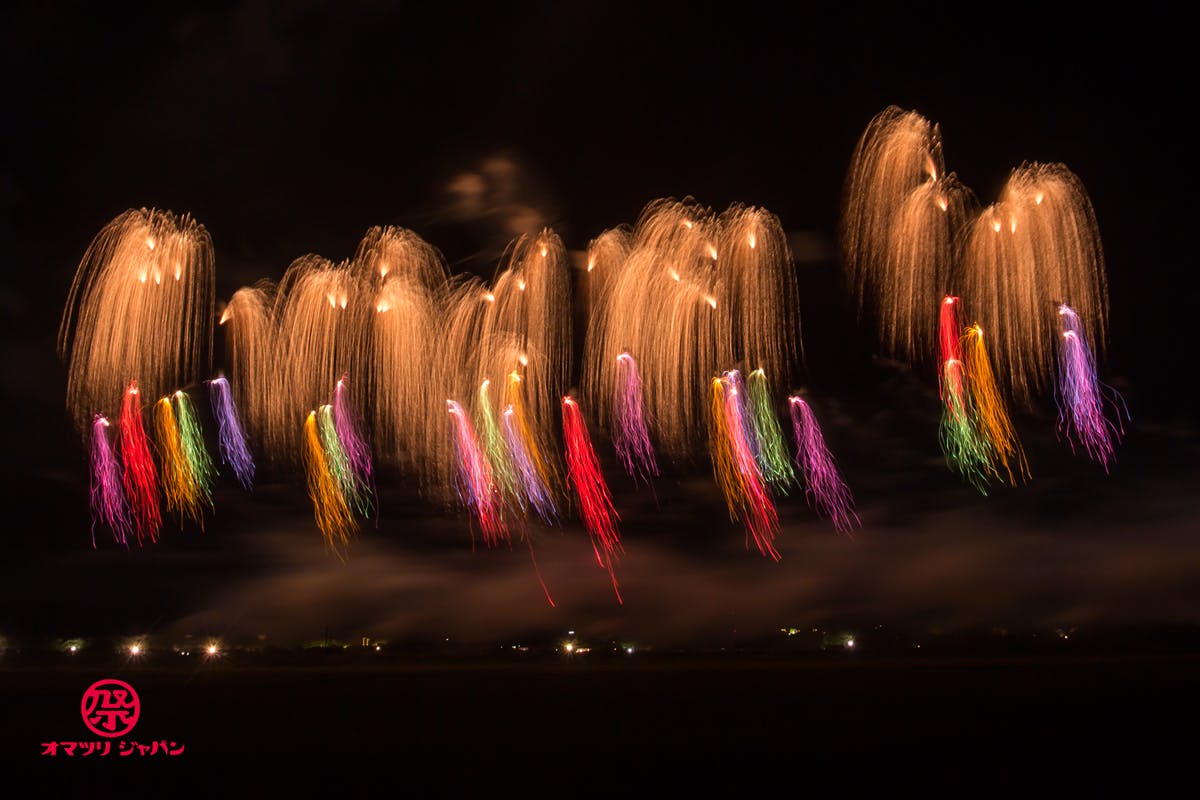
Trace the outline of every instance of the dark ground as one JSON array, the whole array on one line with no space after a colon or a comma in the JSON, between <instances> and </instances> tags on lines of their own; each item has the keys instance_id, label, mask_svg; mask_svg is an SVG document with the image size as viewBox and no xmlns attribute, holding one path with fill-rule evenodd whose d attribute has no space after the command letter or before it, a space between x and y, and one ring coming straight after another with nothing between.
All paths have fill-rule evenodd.
<instances>
[{"instance_id":1,"label":"dark ground","mask_svg":"<svg viewBox=\"0 0 1200 800\"><path fill-rule=\"evenodd\" d=\"M1102 656L1052 660L1034 656L995 658L860 658L840 653L802 656L646 656L635 661L525 660L272 667L128 668L118 674L139 689L144 709L135 734L145 741L158 737L185 743L185 754L167 760L39 757L41 741L92 739L79 721L78 696L101 672L68 668L6 668L0 675L0 698L7 720L0 732L8 783L27 775L42 785L97 796L107 784L175 791L204 787L238 796L248 787L345 790L354 787L388 793L449 794L560 792L565 795L662 791L730 784L740 794L771 787L800 794L822 785L853 796L865 787L885 783L893 794L912 791L971 796L1145 794L1155 788L1182 787L1197 754L1193 723L1200 709L1196 656Z\"/></svg>"}]
</instances>

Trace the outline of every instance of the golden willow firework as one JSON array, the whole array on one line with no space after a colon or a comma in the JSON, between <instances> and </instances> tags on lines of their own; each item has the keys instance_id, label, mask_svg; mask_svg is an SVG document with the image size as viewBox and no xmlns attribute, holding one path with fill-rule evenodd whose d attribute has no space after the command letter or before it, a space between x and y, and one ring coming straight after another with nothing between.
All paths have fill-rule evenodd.
<instances>
[{"instance_id":1,"label":"golden willow firework","mask_svg":"<svg viewBox=\"0 0 1200 800\"><path fill-rule=\"evenodd\" d=\"M178 217L169 211L141 209L126 211L103 228L88 247L76 271L60 327L58 342L59 353L68 363L67 406L80 432L87 433L97 412L115 417L130 381L136 380L149 397L161 396L200 379L211 356L214 298L213 246L207 230L188 215Z\"/></svg>"},{"instance_id":2,"label":"golden willow firework","mask_svg":"<svg viewBox=\"0 0 1200 800\"><path fill-rule=\"evenodd\" d=\"M1094 209L1079 179L1062 164L1027 163L1013 171L998 201L981 212L967 231L962 266L962 289L984 327L991 332L989 343L998 367L997 375L1005 389L1027 402L1053 385L1060 303L1078 309L1080 318L1087 320L1087 336L1102 351L1106 334L1108 298L1102 250Z\"/></svg>"},{"instance_id":3,"label":"golden willow firework","mask_svg":"<svg viewBox=\"0 0 1200 800\"><path fill-rule=\"evenodd\" d=\"M854 151L846 184L840 235L844 266L857 297L861 315L873 314L884 351L910 362L927 360L936 334L936 322L926 312L930 298L940 297L952 289L957 237L976 205L970 192L944 166L939 127L917 113L891 106L872 119Z\"/></svg>"},{"instance_id":4,"label":"golden willow firework","mask_svg":"<svg viewBox=\"0 0 1200 800\"><path fill-rule=\"evenodd\" d=\"M591 313L584 351L583 384L587 401L611 431L616 425L629 373L620 358L631 358L636 362L648 425L659 447L674 461L687 461L707 438L708 408L706 388L711 378L738 361L765 370L774 382L785 386L798 355L798 304L791 257L779 219L762 209L734 206L719 217L691 201L659 200L647 205L634 230L632 242L622 261L622 233L610 231L593 242L587 259L593 288Z\"/></svg>"}]
</instances>

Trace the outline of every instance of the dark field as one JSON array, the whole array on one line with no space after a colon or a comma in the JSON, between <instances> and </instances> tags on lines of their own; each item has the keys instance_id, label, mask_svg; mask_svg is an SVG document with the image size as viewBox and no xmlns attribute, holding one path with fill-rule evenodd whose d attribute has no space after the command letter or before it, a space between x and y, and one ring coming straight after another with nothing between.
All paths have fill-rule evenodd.
<instances>
[{"instance_id":1,"label":"dark field","mask_svg":"<svg viewBox=\"0 0 1200 800\"><path fill-rule=\"evenodd\" d=\"M561 660L550 656L441 663L392 659L385 666L337 662L255 667L226 663L195 668L7 665L0 670L1 750L9 783L30 776L46 791L61 786L71 795L108 796L109 785L185 792L203 787L240 797L253 784L267 790L366 789L398 793L470 795L536 789L569 795L729 786L739 794L776 785L800 795L820 785L854 796L864 785L886 784L891 795L908 789L954 795L1145 794L1149 788L1187 787L1196 754L1200 658L1195 655L977 658L862 658L841 653L798 656L641 656L630 659ZM119 676L139 690L143 714L129 739L182 741L187 751L174 758L39 757L44 740L95 740L79 719L79 697L92 680Z\"/></svg>"}]
</instances>

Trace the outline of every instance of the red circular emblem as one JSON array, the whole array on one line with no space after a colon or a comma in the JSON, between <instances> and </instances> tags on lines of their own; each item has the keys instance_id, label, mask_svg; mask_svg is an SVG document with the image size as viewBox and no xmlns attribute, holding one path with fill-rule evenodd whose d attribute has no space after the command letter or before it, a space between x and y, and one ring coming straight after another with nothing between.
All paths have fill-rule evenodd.
<instances>
[{"instance_id":1,"label":"red circular emblem","mask_svg":"<svg viewBox=\"0 0 1200 800\"><path fill-rule=\"evenodd\" d=\"M115 679L103 679L94 683L84 692L81 704L81 711L83 720L88 729L98 735L111 738L124 735L133 729L140 715L140 700L135 690L126 682Z\"/></svg>"}]
</instances>

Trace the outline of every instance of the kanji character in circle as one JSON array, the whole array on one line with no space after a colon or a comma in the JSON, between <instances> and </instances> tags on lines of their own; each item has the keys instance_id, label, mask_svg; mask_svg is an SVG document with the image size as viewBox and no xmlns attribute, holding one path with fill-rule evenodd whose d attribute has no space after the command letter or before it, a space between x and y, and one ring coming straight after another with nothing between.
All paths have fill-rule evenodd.
<instances>
[{"instance_id":1,"label":"kanji character in circle","mask_svg":"<svg viewBox=\"0 0 1200 800\"><path fill-rule=\"evenodd\" d=\"M84 692L81 704L81 711L84 724L95 734L110 738L124 735L133 729L140 715L140 701L136 691L126 682L115 679L103 679L94 683Z\"/></svg>"}]
</instances>

